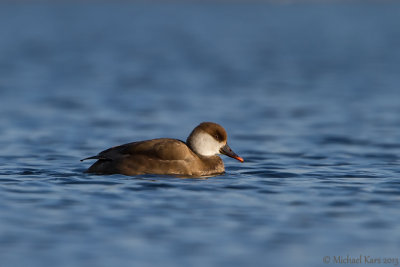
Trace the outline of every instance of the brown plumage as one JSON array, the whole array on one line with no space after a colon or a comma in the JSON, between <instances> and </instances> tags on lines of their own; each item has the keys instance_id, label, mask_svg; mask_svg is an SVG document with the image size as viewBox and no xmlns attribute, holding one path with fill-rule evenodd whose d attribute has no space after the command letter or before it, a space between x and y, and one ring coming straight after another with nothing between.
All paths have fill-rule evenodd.
<instances>
[{"instance_id":1,"label":"brown plumage","mask_svg":"<svg viewBox=\"0 0 400 267\"><path fill-rule=\"evenodd\" d=\"M87 171L88 173L105 174L118 174L131 175L150 174L192 176L207 176L220 174L225 171L223 161L217 154L222 153L243 162L243 159L238 156L231 150L227 144L227 135L225 130L218 124L209 122L204 122L195 128L189 136L186 143L176 139L164 138L135 142L113 147L102 152L95 156L84 159L98 159Z\"/></svg>"}]
</instances>

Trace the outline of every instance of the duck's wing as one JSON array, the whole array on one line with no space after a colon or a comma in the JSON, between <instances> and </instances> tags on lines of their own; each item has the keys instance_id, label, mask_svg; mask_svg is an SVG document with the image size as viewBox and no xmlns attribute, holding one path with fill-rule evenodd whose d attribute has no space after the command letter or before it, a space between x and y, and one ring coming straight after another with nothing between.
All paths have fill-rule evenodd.
<instances>
[{"instance_id":1,"label":"duck's wing","mask_svg":"<svg viewBox=\"0 0 400 267\"><path fill-rule=\"evenodd\" d=\"M97 155L83 159L81 161L89 159L107 160L111 161L118 158L127 157L143 156L150 159L167 160L184 160L193 155L193 153L187 146L184 142L176 139L162 138L160 139L155 139L144 141L130 143L110 148L101 152Z\"/></svg>"},{"instance_id":2,"label":"duck's wing","mask_svg":"<svg viewBox=\"0 0 400 267\"><path fill-rule=\"evenodd\" d=\"M167 160L184 160L192 156L193 153L184 142L176 139L162 138L160 139L156 139L128 144L124 148L121 152L122 154L130 156L144 156L150 159Z\"/></svg>"}]
</instances>

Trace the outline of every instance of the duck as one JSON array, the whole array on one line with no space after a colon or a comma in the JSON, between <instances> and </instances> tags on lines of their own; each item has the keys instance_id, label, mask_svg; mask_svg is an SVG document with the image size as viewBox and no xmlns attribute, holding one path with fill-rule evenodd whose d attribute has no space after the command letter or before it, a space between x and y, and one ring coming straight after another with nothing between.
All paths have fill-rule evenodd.
<instances>
[{"instance_id":1,"label":"duck","mask_svg":"<svg viewBox=\"0 0 400 267\"><path fill-rule=\"evenodd\" d=\"M218 155L223 154L244 163L243 158L239 157L229 146L227 142L227 134L225 129L217 123L211 122L202 122L193 129L185 142L177 139L167 138L160 138L129 143L109 148L94 156L82 159L81 161L94 159L98 160L86 170L87 173L103 175L120 174L130 176L150 174L159 175L190 176L211 176L223 174L225 171L224 163Z\"/></svg>"}]
</instances>

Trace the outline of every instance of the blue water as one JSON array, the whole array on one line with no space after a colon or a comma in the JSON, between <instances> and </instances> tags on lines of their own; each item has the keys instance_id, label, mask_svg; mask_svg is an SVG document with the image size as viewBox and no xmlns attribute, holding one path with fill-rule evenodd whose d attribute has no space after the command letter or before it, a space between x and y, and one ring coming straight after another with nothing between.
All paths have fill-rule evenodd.
<instances>
[{"instance_id":1,"label":"blue water","mask_svg":"<svg viewBox=\"0 0 400 267\"><path fill-rule=\"evenodd\" d=\"M392 266L400 256L400 74L400 4L395 2L323 4L201 3L140 4L118 1L118 3L0 4L0 266L303 266L346 265L333 262L339 256L379 258L382 262L367 266ZM205 179L188 179L154 176L129 177L120 175L96 176L82 173L91 163L78 161L112 146L138 140L162 137L185 139L192 129L201 121L215 121L227 129L231 148L245 160L244 164L224 156L226 174ZM331 257L329 265L322 262L325 256ZM389 264L382 263L387 257L395 259Z\"/></svg>"}]
</instances>

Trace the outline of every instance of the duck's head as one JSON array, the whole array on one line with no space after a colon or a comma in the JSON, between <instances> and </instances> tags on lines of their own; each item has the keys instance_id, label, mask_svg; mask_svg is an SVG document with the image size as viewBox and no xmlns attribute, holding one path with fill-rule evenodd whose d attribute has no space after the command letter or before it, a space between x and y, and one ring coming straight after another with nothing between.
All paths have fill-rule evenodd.
<instances>
[{"instance_id":1,"label":"duck's head","mask_svg":"<svg viewBox=\"0 0 400 267\"><path fill-rule=\"evenodd\" d=\"M233 149L228 146L227 141L227 134L224 128L218 124L211 122L203 122L194 129L191 133L187 139L187 145L196 153L203 156L212 156L220 154L223 154L233 158L241 162L245 161L231 150Z\"/></svg>"}]
</instances>

